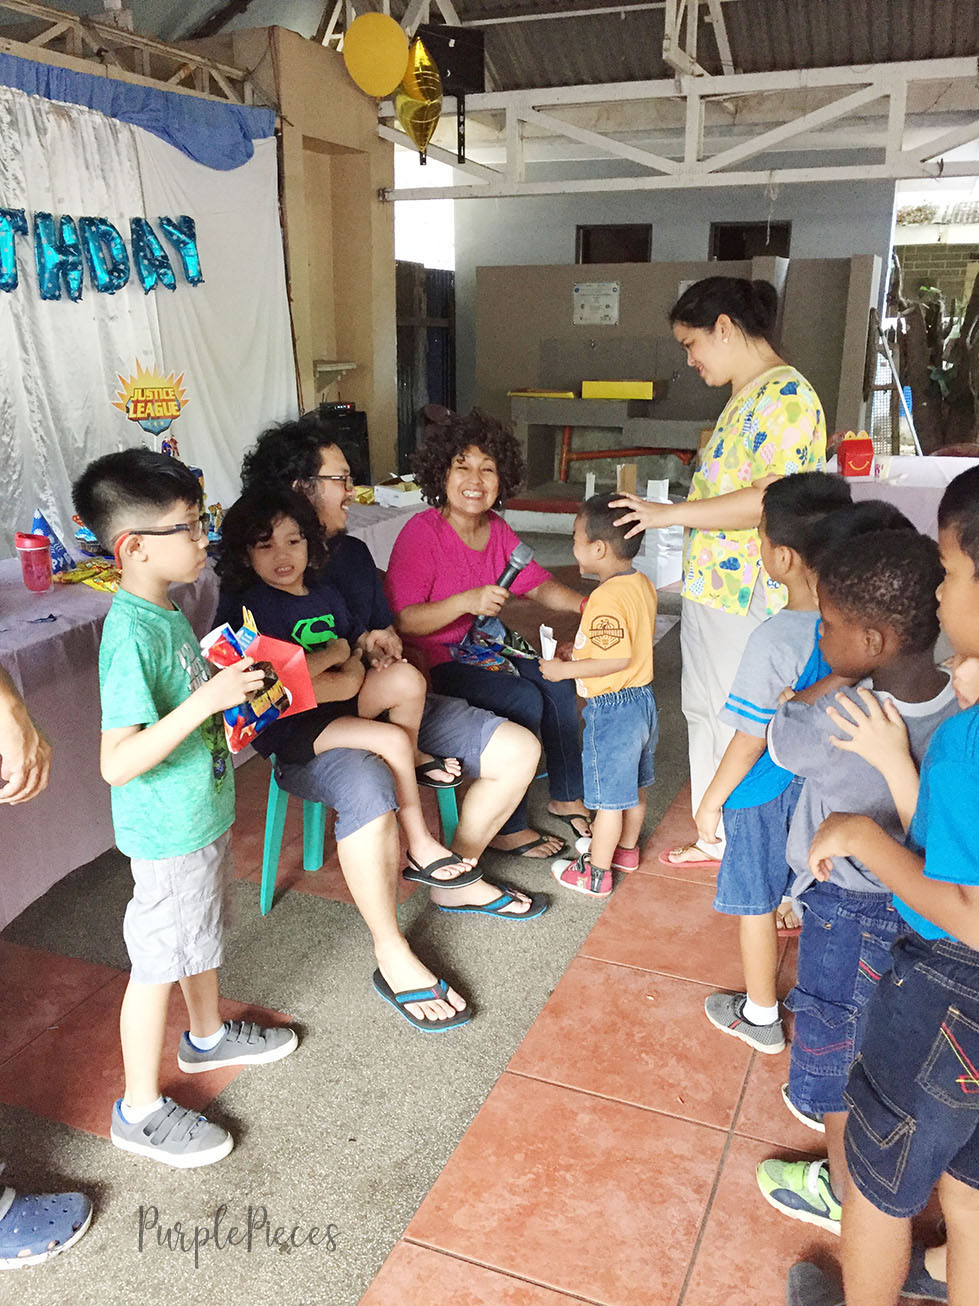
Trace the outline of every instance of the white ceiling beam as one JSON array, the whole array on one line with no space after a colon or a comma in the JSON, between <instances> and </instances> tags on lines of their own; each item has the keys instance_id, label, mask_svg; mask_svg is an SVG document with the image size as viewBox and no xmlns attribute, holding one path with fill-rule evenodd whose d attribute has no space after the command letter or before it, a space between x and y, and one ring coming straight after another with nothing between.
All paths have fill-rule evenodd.
<instances>
[{"instance_id":1,"label":"white ceiling beam","mask_svg":"<svg viewBox=\"0 0 979 1306\"><path fill-rule=\"evenodd\" d=\"M881 98L887 93L875 85L856 92L819 109L755 136L749 141L741 143L712 157L704 166L706 170L712 171L763 153L772 146L844 116L867 103Z\"/></svg>"},{"instance_id":2,"label":"white ceiling beam","mask_svg":"<svg viewBox=\"0 0 979 1306\"><path fill-rule=\"evenodd\" d=\"M458 162L456 153L430 143L426 151L427 156L438 161L447 163L457 170L489 183L498 183L506 181L506 174L500 171L475 162L467 158L463 163ZM404 131L382 125L378 125L378 136L393 143L398 146L418 153L417 147ZM445 188L434 188L429 198L444 198ZM389 198L392 192L384 191L382 198Z\"/></svg>"},{"instance_id":3,"label":"white ceiling beam","mask_svg":"<svg viewBox=\"0 0 979 1306\"><path fill-rule=\"evenodd\" d=\"M522 183L525 179L524 124L516 110L507 111L505 127L506 133L506 174L508 182L512 184Z\"/></svg>"},{"instance_id":4,"label":"white ceiling beam","mask_svg":"<svg viewBox=\"0 0 979 1306\"><path fill-rule=\"evenodd\" d=\"M907 116L907 83L899 83L891 89L889 100L886 146L886 158L889 163L895 162L902 152Z\"/></svg>"},{"instance_id":5,"label":"white ceiling beam","mask_svg":"<svg viewBox=\"0 0 979 1306\"><path fill-rule=\"evenodd\" d=\"M721 0L707 0L707 7L723 72L728 75L736 73L728 34L722 8Z\"/></svg>"},{"instance_id":6,"label":"white ceiling beam","mask_svg":"<svg viewBox=\"0 0 979 1306\"><path fill-rule=\"evenodd\" d=\"M697 165L703 155L704 145L704 104L700 96L690 91L687 96L686 102L684 137L684 167L691 169Z\"/></svg>"},{"instance_id":7,"label":"white ceiling beam","mask_svg":"<svg viewBox=\"0 0 979 1306\"><path fill-rule=\"evenodd\" d=\"M929 179L979 176L979 163L947 163L944 168L919 162L916 170L911 162L896 169L887 164L780 169L738 173L682 173L672 176L624 177L527 182L518 188L494 184L484 187L471 187L391 190L383 192L380 198L391 201L434 199L500 198L591 193L755 186L846 181L891 180L919 177ZM454 156L446 152L448 162L453 163Z\"/></svg>"},{"instance_id":8,"label":"white ceiling beam","mask_svg":"<svg viewBox=\"0 0 979 1306\"><path fill-rule=\"evenodd\" d=\"M969 123L953 129L942 135L921 143L913 150L907 153L922 161L933 159L940 155L973 141L979 138L979 118Z\"/></svg>"},{"instance_id":9,"label":"white ceiling beam","mask_svg":"<svg viewBox=\"0 0 979 1306\"><path fill-rule=\"evenodd\" d=\"M631 161L660 172L672 174L677 172L678 164L667 158L619 141L613 138L575 126L551 115L543 114L533 109L517 109L516 113L522 121L536 125L558 136L563 136L595 148L605 153Z\"/></svg>"},{"instance_id":10,"label":"white ceiling beam","mask_svg":"<svg viewBox=\"0 0 979 1306\"><path fill-rule=\"evenodd\" d=\"M401 25L409 37L413 37L419 24L429 21L430 0L410 0L401 21Z\"/></svg>"}]
</instances>

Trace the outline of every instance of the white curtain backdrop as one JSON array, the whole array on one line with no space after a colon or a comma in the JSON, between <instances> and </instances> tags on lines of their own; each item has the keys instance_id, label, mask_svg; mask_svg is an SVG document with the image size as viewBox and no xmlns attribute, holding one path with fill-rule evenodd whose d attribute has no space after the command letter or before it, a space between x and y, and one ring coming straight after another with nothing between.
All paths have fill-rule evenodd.
<instances>
[{"instance_id":1,"label":"white curtain backdrop","mask_svg":"<svg viewBox=\"0 0 979 1306\"><path fill-rule=\"evenodd\" d=\"M228 504L237 497L240 456L264 425L296 415L297 401L279 221L275 138L257 139L253 158L234 170L206 169L150 133L79 106L46 100L0 85L0 207L26 209L30 234L17 237L18 288L0 297L0 552L10 555L14 529L29 529L35 507L39 507L70 548L73 531L70 486L87 462L105 452L141 443L159 449L161 436L146 433L114 406L121 377L133 377L137 368L182 378L187 403L168 433L178 438L182 460L204 469L208 500ZM128 284L114 295L97 293L85 268L82 300L42 301L34 265L32 217L35 212L109 218L123 235L131 256L129 219L147 217L171 259L177 283L175 292L160 285L145 294L133 266ZM160 231L159 216L194 218L204 283L188 285L178 255Z\"/></svg>"}]
</instances>

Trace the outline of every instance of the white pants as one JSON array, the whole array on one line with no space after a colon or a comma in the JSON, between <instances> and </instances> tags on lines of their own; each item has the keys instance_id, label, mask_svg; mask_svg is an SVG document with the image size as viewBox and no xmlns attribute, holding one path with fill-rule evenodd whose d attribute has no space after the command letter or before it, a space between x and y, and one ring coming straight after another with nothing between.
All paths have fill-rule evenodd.
<instances>
[{"instance_id":1,"label":"white pants","mask_svg":"<svg viewBox=\"0 0 979 1306\"><path fill-rule=\"evenodd\" d=\"M735 731L720 721L718 716L732 684L750 634L766 616L766 597L763 584L757 583L754 589L749 609L745 615L730 614L684 597L681 608L681 702L688 729L688 746L692 808L694 814ZM723 826L718 826L720 844L704 846L705 850L719 858L723 851Z\"/></svg>"}]
</instances>

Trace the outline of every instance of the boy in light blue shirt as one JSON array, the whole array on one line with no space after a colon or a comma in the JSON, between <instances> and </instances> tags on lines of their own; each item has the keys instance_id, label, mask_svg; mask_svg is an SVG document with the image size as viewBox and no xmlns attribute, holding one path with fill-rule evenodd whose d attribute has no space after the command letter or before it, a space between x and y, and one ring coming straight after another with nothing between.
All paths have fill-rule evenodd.
<instances>
[{"instance_id":1,"label":"boy in light blue shirt","mask_svg":"<svg viewBox=\"0 0 979 1306\"><path fill-rule=\"evenodd\" d=\"M195 582L205 565L207 540L202 517L202 491L194 473L175 459L139 447L107 455L90 464L73 488L76 511L105 547L114 552L121 571L120 587L104 624L99 663L102 710L101 776L112 786L112 813L117 845L131 859L135 892L125 914L124 933L132 967L119 1021L127 1086L113 1108L110 1137L117 1147L182 1169L210 1164L224 1157L234 1146L229 1132L159 1093L159 1071L172 983L180 982L191 1025L180 1041L178 1067L189 1074L217 1067L273 1061L289 1054L299 1042L291 1029L264 1029L248 1022L222 1022L219 1012L217 968L221 962L233 877L230 828L234 818L233 776L220 714L261 687L264 676L247 658L210 678L190 623L168 598L171 582Z\"/></svg>"}]
</instances>

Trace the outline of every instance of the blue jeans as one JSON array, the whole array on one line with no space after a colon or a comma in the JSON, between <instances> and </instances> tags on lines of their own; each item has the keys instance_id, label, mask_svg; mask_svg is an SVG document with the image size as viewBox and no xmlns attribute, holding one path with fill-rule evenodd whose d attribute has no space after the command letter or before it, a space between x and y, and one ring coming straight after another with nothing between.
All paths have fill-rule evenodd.
<instances>
[{"instance_id":1,"label":"blue jeans","mask_svg":"<svg viewBox=\"0 0 979 1306\"><path fill-rule=\"evenodd\" d=\"M583 769L586 777L585 806L598 810L623 811L638 805L640 789L649 787L654 781L654 759L658 736L657 710L652 686L648 685L595 696L586 700L583 707L584 729L582 748Z\"/></svg>"},{"instance_id":2,"label":"blue jeans","mask_svg":"<svg viewBox=\"0 0 979 1306\"><path fill-rule=\"evenodd\" d=\"M549 682L542 677L536 659L513 659L519 676L451 662L441 663L431 670L432 687L440 694L458 697L525 727L541 738L548 775L551 799L560 802L581 800L583 792L578 712L573 681ZM528 827L528 816L524 798L501 829L500 834L512 833Z\"/></svg>"}]
</instances>

